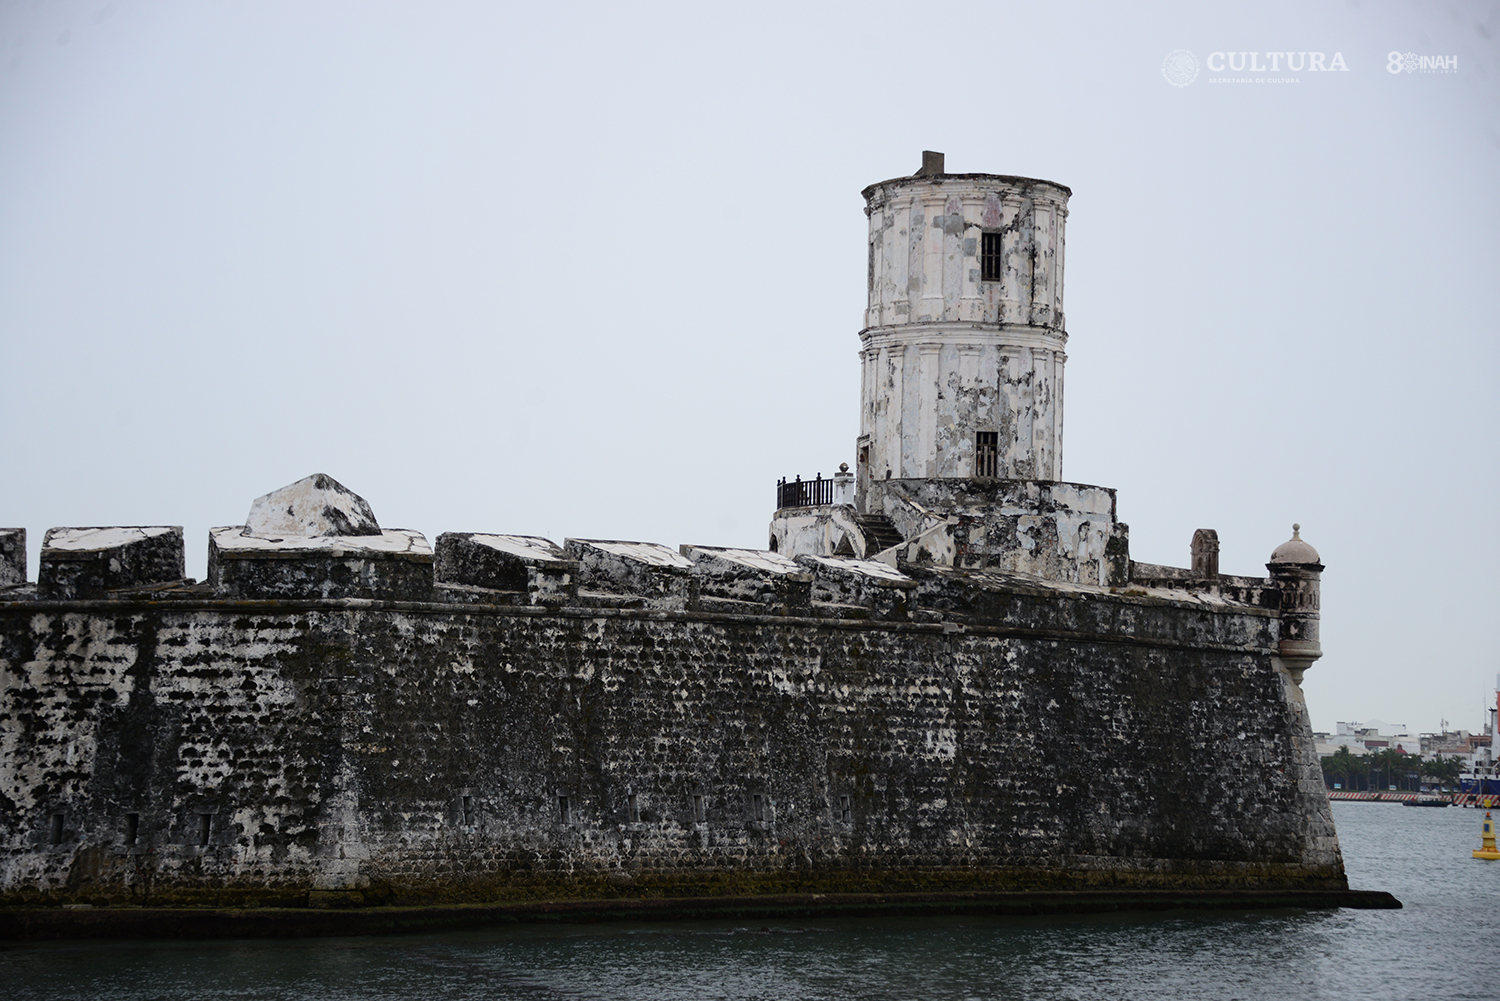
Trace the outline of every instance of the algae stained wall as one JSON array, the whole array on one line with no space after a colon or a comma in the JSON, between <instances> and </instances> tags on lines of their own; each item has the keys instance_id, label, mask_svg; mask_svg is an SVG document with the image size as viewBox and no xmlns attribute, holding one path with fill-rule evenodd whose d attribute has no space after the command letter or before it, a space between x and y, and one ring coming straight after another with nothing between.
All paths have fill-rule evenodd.
<instances>
[{"instance_id":1,"label":"algae stained wall","mask_svg":"<svg viewBox=\"0 0 1500 1001\"><path fill-rule=\"evenodd\" d=\"M630 895L1131 885L1344 887L1345 881L1300 693L1275 663L1275 613L1113 595L1018 592L990 596L983 624L887 622L839 618L368 602L35 603L0 607L0 900L183 903L407 902Z\"/></svg>"}]
</instances>

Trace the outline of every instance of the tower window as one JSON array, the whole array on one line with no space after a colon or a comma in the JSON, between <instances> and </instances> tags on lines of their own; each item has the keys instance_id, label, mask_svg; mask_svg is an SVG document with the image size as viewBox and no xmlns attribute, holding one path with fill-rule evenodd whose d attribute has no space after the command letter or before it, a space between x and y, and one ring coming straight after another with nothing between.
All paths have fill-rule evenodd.
<instances>
[{"instance_id":1,"label":"tower window","mask_svg":"<svg viewBox=\"0 0 1500 1001\"><path fill-rule=\"evenodd\" d=\"M998 432L992 431L981 431L976 433L976 453L975 476L980 477L998 477Z\"/></svg>"},{"instance_id":2,"label":"tower window","mask_svg":"<svg viewBox=\"0 0 1500 1001\"><path fill-rule=\"evenodd\" d=\"M981 280L987 282L1000 281L1002 273L1002 234L998 232L983 232L982 239L980 260Z\"/></svg>"}]
</instances>

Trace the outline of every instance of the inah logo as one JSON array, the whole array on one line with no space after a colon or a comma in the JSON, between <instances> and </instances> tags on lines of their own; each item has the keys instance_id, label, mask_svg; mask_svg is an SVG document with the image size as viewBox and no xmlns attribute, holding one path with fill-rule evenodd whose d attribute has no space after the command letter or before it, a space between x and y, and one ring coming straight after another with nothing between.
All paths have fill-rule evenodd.
<instances>
[{"instance_id":1,"label":"inah logo","mask_svg":"<svg viewBox=\"0 0 1500 1001\"><path fill-rule=\"evenodd\" d=\"M1388 55L1387 71L1393 74L1421 72L1426 73L1456 73L1458 69L1458 56L1422 56L1409 52L1391 51Z\"/></svg>"},{"instance_id":2,"label":"inah logo","mask_svg":"<svg viewBox=\"0 0 1500 1001\"><path fill-rule=\"evenodd\" d=\"M1199 64L1194 54L1189 50L1177 49L1168 54L1162 65L1162 73L1167 82L1177 87L1184 87L1196 80L1199 70Z\"/></svg>"}]
</instances>

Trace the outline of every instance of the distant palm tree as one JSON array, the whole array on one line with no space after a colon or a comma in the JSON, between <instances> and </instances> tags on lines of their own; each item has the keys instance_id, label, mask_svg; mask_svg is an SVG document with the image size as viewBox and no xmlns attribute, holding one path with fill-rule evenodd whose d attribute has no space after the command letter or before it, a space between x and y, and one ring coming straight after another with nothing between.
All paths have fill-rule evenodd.
<instances>
[{"instance_id":1,"label":"distant palm tree","mask_svg":"<svg viewBox=\"0 0 1500 1001\"><path fill-rule=\"evenodd\" d=\"M1350 752L1347 746L1339 748L1334 754L1322 758L1321 763L1325 779L1325 784L1330 787L1337 781L1346 789L1354 788L1354 777L1364 770L1359 761Z\"/></svg>"}]
</instances>

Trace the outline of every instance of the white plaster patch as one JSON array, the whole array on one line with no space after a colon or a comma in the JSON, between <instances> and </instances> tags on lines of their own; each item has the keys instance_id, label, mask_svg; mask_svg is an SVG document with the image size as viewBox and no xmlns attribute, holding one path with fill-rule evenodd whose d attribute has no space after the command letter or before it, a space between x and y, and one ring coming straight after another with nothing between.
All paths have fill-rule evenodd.
<instances>
[{"instance_id":1,"label":"white plaster patch","mask_svg":"<svg viewBox=\"0 0 1500 1001\"><path fill-rule=\"evenodd\" d=\"M623 558L656 566L690 568L694 565L692 561L671 549L661 544L637 542L593 540L575 540L570 541L603 551Z\"/></svg>"},{"instance_id":2,"label":"white plaster patch","mask_svg":"<svg viewBox=\"0 0 1500 1001\"><path fill-rule=\"evenodd\" d=\"M247 535L243 526L230 526L210 529L211 540L223 555L275 552L312 552L331 555L352 555L362 553L432 555L432 549L423 535L413 530L387 529L377 536L332 536L310 537L304 536L266 537Z\"/></svg>"},{"instance_id":3,"label":"white plaster patch","mask_svg":"<svg viewBox=\"0 0 1500 1001\"><path fill-rule=\"evenodd\" d=\"M857 573L876 578L894 581L907 581L911 579L886 564L880 562L843 557L815 556L810 557L815 561L831 568Z\"/></svg>"},{"instance_id":4,"label":"white plaster patch","mask_svg":"<svg viewBox=\"0 0 1500 1001\"><path fill-rule=\"evenodd\" d=\"M763 572L776 575L803 574L806 569L792 560L775 552L726 548L690 546L690 549Z\"/></svg>"},{"instance_id":5,"label":"white plaster patch","mask_svg":"<svg viewBox=\"0 0 1500 1001\"><path fill-rule=\"evenodd\" d=\"M44 541L44 550L91 551L113 549L146 539L168 534L175 530L171 526L149 527L56 528L49 530Z\"/></svg>"},{"instance_id":6,"label":"white plaster patch","mask_svg":"<svg viewBox=\"0 0 1500 1001\"><path fill-rule=\"evenodd\" d=\"M566 558L555 544L542 537L503 535L474 534L469 537L475 542L504 553L530 560L551 561L558 561Z\"/></svg>"}]
</instances>

